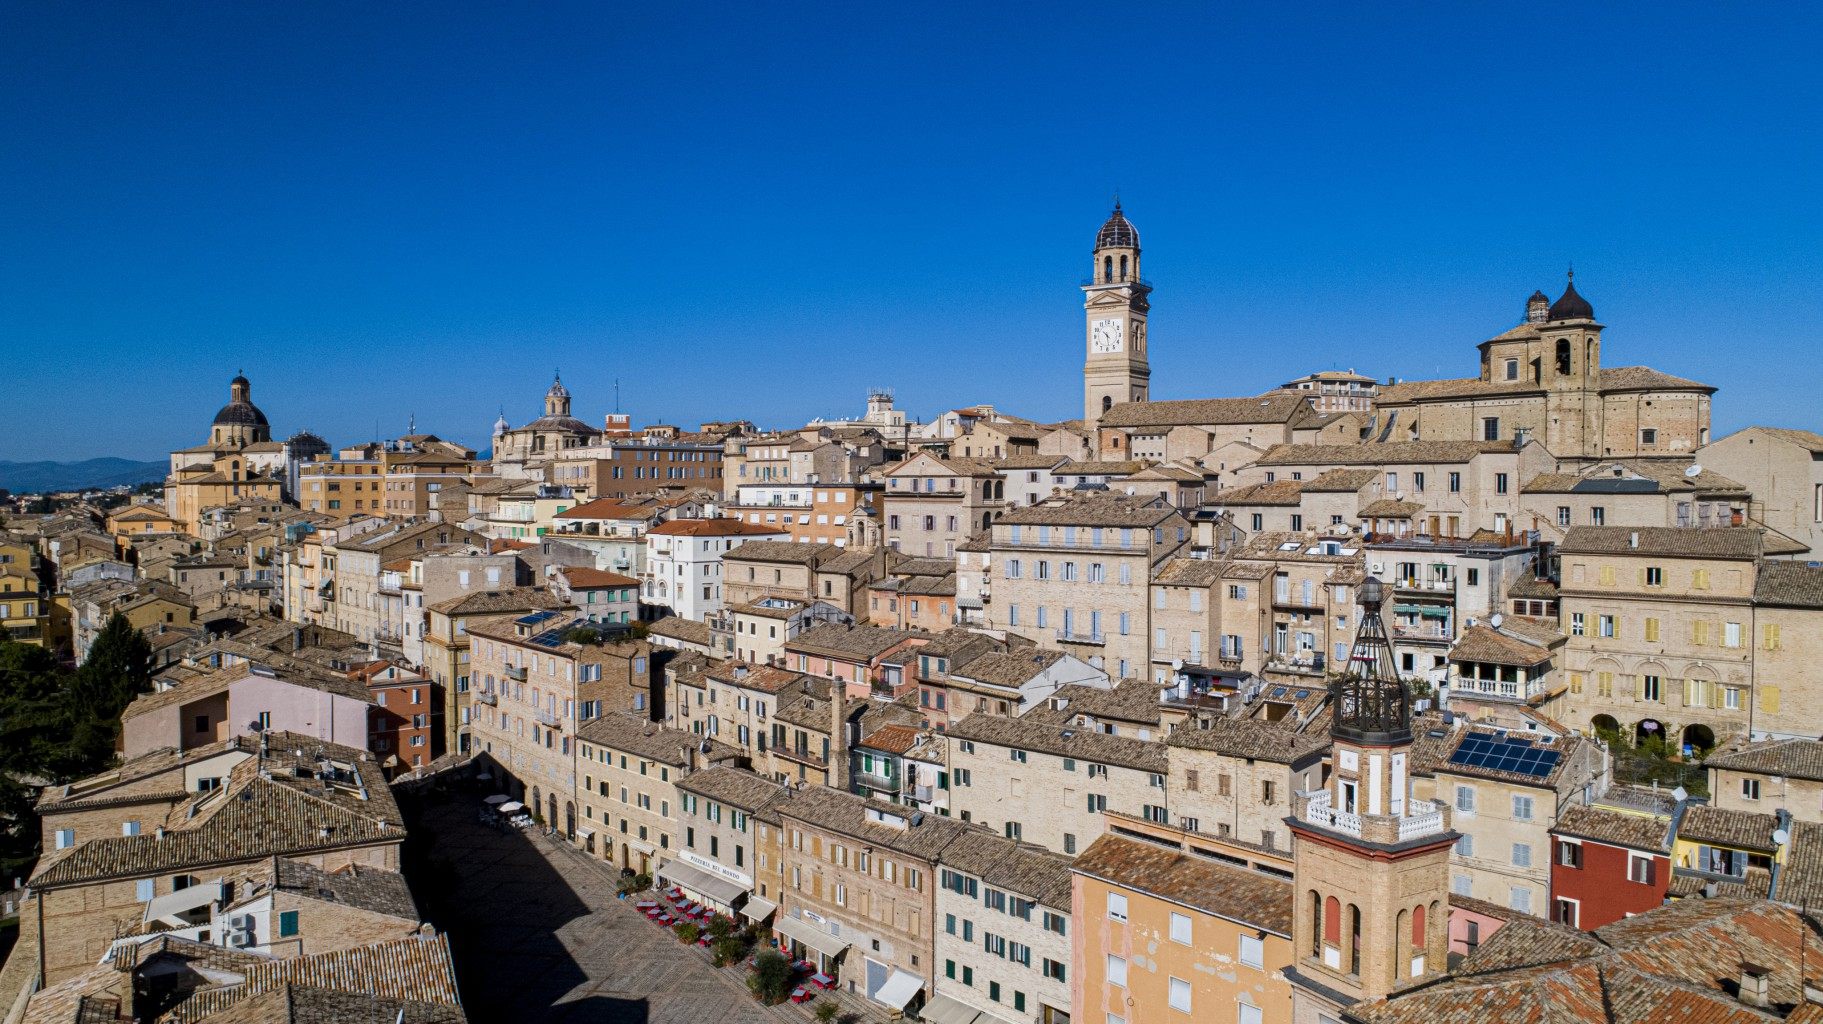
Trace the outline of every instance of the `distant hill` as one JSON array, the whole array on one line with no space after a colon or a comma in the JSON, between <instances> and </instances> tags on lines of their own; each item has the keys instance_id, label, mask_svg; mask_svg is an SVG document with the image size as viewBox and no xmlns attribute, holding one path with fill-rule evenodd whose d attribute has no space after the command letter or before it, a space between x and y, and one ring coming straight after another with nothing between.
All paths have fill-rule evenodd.
<instances>
[{"instance_id":1,"label":"distant hill","mask_svg":"<svg viewBox=\"0 0 1823 1024\"><path fill-rule=\"evenodd\" d=\"M120 458L106 457L74 462L17 462L0 460L0 487L14 493L26 493L126 486L162 480L168 473L168 461L137 461Z\"/></svg>"}]
</instances>

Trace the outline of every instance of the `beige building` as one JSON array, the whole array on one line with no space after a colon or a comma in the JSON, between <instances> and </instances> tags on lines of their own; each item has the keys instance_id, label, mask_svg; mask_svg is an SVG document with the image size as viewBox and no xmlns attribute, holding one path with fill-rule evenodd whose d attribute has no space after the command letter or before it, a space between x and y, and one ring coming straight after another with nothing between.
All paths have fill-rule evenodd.
<instances>
[{"instance_id":1,"label":"beige building","mask_svg":"<svg viewBox=\"0 0 1823 1024\"><path fill-rule=\"evenodd\" d=\"M442 716L445 732L443 750L468 753L475 698L471 682L471 640L467 628L484 620L506 615L515 616L562 607L559 601L540 587L508 588L497 590L481 590L429 604L422 646L424 672L438 686L446 702Z\"/></svg>"},{"instance_id":2,"label":"beige building","mask_svg":"<svg viewBox=\"0 0 1823 1024\"><path fill-rule=\"evenodd\" d=\"M551 826L573 838L578 827L577 730L583 723L613 713L631 712L649 719L653 716L654 679L650 645L641 639L586 643L570 639L577 627L589 625L584 617L546 610L515 618L502 616L471 625L470 701L472 706L470 750L489 765L498 782Z\"/></svg>"},{"instance_id":3,"label":"beige building","mask_svg":"<svg viewBox=\"0 0 1823 1024\"><path fill-rule=\"evenodd\" d=\"M1189 543L1189 523L1180 512L1159 500L1092 494L1067 496L1009 512L993 524L990 555L997 570L993 584L995 614L988 624L1038 637L1118 679L1146 672L1152 661L1152 580L1157 569Z\"/></svg>"},{"instance_id":4,"label":"beige building","mask_svg":"<svg viewBox=\"0 0 1823 1024\"><path fill-rule=\"evenodd\" d=\"M1205 834L1289 856L1291 836L1284 822L1293 794L1321 789L1325 774L1324 763L1329 737L1296 732L1277 724L1248 719L1217 717L1202 725L1182 724L1168 736L1167 791L1173 824L1187 832Z\"/></svg>"},{"instance_id":5,"label":"beige building","mask_svg":"<svg viewBox=\"0 0 1823 1024\"><path fill-rule=\"evenodd\" d=\"M1063 1024L1070 1019L1071 941L1071 877L1069 859L972 828L962 833L942 850L937 876L934 993L921 1011L925 1020L955 1020L978 1014L1013 1024Z\"/></svg>"},{"instance_id":6,"label":"beige building","mask_svg":"<svg viewBox=\"0 0 1823 1024\"><path fill-rule=\"evenodd\" d=\"M1823 665L1823 569L1814 564L1780 561L1763 561L1758 564L1754 593L1754 626L1750 642L1756 698L1751 723L1752 735L1812 737L1819 733L1817 723L1823 720L1823 688L1816 684L1817 666Z\"/></svg>"},{"instance_id":7,"label":"beige building","mask_svg":"<svg viewBox=\"0 0 1823 1024\"><path fill-rule=\"evenodd\" d=\"M987 528L1006 507L1005 482L992 461L980 459L940 458L927 452L915 455L885 471L886 488L882 493L885 545L893 550L917 557L948 557L976 531Z\"/></svg>"},{"instance_id":8,"label":"beige building","mask_svg":"<svg viewBox=\"0 0 1823 1024\"><path fill-rule=\"evenodd\" d=\"M973 713L948 729L951 813L963 820L980 823L1008 838L1032 843L1069 856L1076 855L1104 830L1102 812L1112 810L1155 821L1168 821L1166 778L1170 768L1164 744L1061 723L1041 709L1019 719Z\"/></svg>"},{"instance_id":9,"label":"beige building","mask_svg":"<svg viewBox=\"0 0 1823 1024\"><path fill-rule=\"evenodd\" d=\"M577 797L583 812L571 841L587 853L634 873L652 873L672 855L680 804L676 784L691 771L735 754L716 743L704 754L700 736L660 725L636 713L615 711L582 723L577 732L579 791Z\"/></svg>"},{"instance_id":10,"label":"beige building","mask_svg":"<svg viewBox=\"0 0 1823 1024\"><path fill-rule=\"evenodd\" d=\"M1711 806L1722 810L1766 814L1783 810L1799 821L1823 822L1823 742L1809 737L1762 741L1715 753L1702 763L1708 775Z\"/></svg>"},{"instance_id":11,"label":"beige building","mask_svg":"<svg viewBox=\"0 0 1823 1024\"><path fill-rule=\"evenodd\" d=\"M1811 431L1765 427L1748 427L1704 446L1695 453L1696 462L1706 470L1740 483L1752 496L1751 519L1787 536L1806 548L1802 557L1813 559L1823 557L1823 436Z\"/></svg>"},{"instance_id":12,"label":"beige building","mask_svg":"<svg viewBox=\"0 0 1823 1024\"><path fill-rule=\"evenodd\" d=\"M1234 551L1221 570L1219 623L1222 637L1215 654L1221 668L1259 675L1275 682L1321 688L1326 673L1345 656L1358 622L1354 609L1355 587L1364 579L1364 557L1357 537L1267 533L1255 537Z\"/></svg>"},{"instance_id":13,"label":"beige building","mask_svg":"<svg viewBox=\"0 0 1823 1024\"><path fill-rule=\"evenodd\" d=\"M1569 688L1556 715L1573 728L1615 732L1631 743L1661 738L1673 746L1705 751L1722 738L1751 730L1755 713L1754 670L1754 600L1758 563L1766 544L1761 530L1740 528L1592 527L1572 527L1559 547L1561 620L1567 639L1562 655Z\"/></svg>"},{"instance_id":14,"label":"beige building","mask_svg":"<svg viewBox=\"0 0 1823 1024\"><path fill-rule=\"evenodd\" d=\"M1638 460L1596 463L1579 471L1545 473L1524 483L1521 525L1556 540L1573 525L1606 525L1684 527L1744 526L1753 500L1746 487L1706 466Z\"/></svg>"}]
</instances>

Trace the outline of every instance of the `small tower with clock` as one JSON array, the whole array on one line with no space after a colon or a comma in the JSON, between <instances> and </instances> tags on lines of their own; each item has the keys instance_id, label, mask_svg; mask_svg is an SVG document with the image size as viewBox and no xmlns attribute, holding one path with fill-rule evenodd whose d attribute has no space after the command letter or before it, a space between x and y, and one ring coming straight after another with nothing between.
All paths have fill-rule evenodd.
<instances>
[{"instance_id":1,"label":"small tower with clock","mask_svg":"<svg viewBox=\"0 0 1823 1024\"><path fill-rule=\"evenodd\" d=\"M1149 370L1146 329L1151 287L1140 276L1140 244L1137 229L1126 219L1117 199L1112 214L1102 226L1095 242L1091 279L1085 284L1086 340L1084 425L1092 430L1112 406L1149 399Z\"/></svg>"}]
</instances>

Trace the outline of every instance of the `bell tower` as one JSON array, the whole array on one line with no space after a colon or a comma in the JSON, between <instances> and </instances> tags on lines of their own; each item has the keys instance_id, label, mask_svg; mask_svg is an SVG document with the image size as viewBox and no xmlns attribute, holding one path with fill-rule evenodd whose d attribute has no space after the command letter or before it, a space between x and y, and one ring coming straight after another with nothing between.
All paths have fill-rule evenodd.
<instances>
[{"instance_id":1,"label":"bell tower","mask_svg":"<svg viewBox=\"0 0 1823 1024\"><path fill-rule=\"evenodd\" d=\"M1456 838L1442 805L1413 799L1409 769L1413 739L1408 688L1398 676L1380 613L1385 587L1371 576L1359 588L1363 617L1349 660L1330 684L1334 770L1325 789L1296 795L1289 824L1295 839L1294 965L1285 972L1293 982L1293 1021L1315 1021L1357 1001L1378 998L1404 986L1443 974L1447 963L1449 855Z\"/></svg>"},{"instance_id":2,"label":"bell tower","mask_svg":"<svg viewBox=\"0 0 1823 1024\"><path fill-rule=\"evenodd\" d=\"M1115 405L1149 399L1149 371L1146 330L1151 286L1140 277L1140 242L1136 228L1126 219L1117 199L1112 214L1097 234L1090 279L1085 284L1086 341L1084 426L1092 431L1104 413Z\"/></svg>"}]
</instances>

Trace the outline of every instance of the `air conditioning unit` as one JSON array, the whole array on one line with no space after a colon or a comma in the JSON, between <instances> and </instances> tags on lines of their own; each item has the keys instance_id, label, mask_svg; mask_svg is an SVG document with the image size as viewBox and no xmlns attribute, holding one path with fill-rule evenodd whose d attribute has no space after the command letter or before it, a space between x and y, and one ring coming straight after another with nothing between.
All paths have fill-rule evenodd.
<instances>
[{"instance_id":1,"label":"air conditioning unit","mask_svg":"<svg viewBox=\"0 0 1823 1024\"><path fill-rule=\"evenodd\" d=\"M255 945L255 935L250 931L233 931L228 935L229 945L235 948L245 948Z\"/></svg>"},{"instance_id":2,"label":"air conditioning unit","mask_svg":"<svg viewBox=\"0 0 1823 1024\"><path fill-rule=\"evenodd\" d=\"M244 915L236 915L230 918L230 927L236 930L251 931L256 928L257 922L255 916L243 914Z\"/></svg>"}]
</instances>

